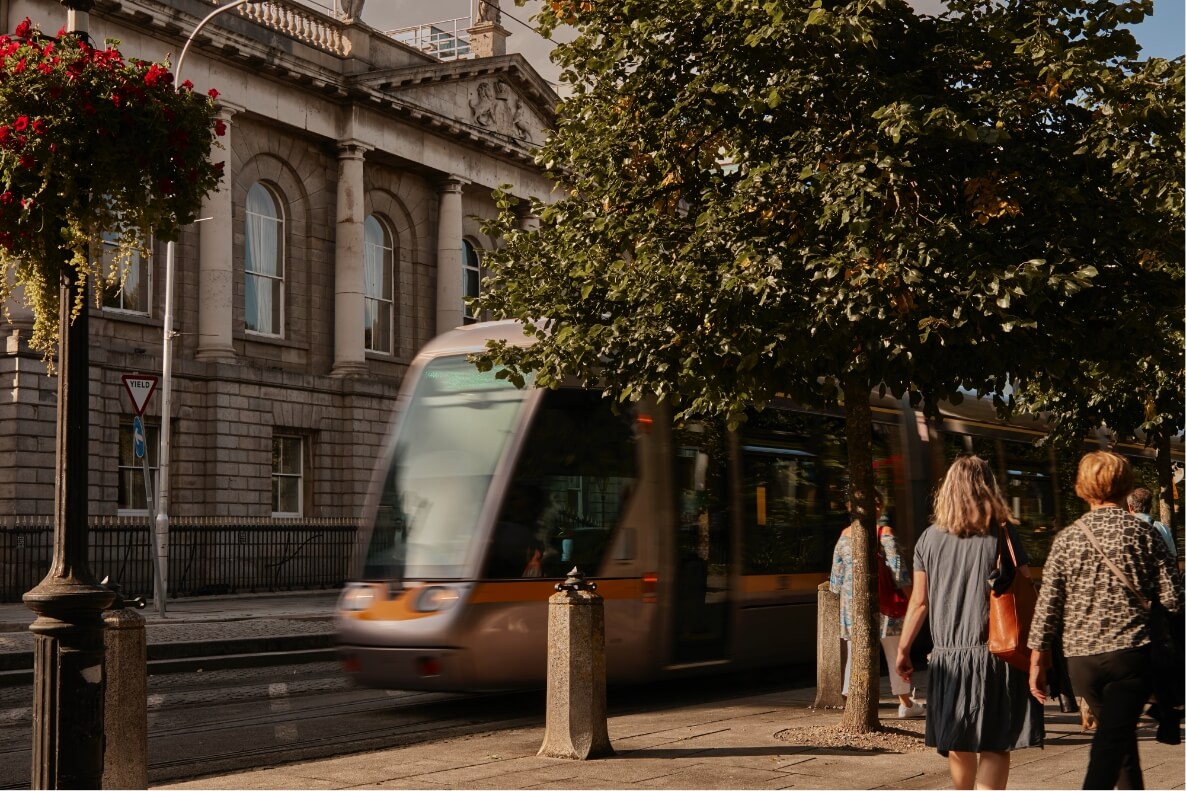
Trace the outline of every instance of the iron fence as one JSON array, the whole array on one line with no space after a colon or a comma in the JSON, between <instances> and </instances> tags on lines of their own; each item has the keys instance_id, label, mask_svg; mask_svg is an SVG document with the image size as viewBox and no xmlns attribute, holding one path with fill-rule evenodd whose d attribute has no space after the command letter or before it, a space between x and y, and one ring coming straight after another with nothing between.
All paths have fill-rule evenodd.
<instances>
[{"instance_id":1,"label":"iron fence","mask_svg":"<svg viewBox=\"0 0 1186 791\"><path fill-rule=\"evenodd\" d=\"M198 519L172 518L169 532L168 593L170 597L338 588L346 582L359 525L358 519ZM120 585L126 596L153 596L152 523L147 517L93 517L89 526L89 566L97 579L108 577ZM36 586L49 570L53 548L53 527L49 517L0 517L0 602L19 602L23 593Z\"/></svg>"}]
</instances>

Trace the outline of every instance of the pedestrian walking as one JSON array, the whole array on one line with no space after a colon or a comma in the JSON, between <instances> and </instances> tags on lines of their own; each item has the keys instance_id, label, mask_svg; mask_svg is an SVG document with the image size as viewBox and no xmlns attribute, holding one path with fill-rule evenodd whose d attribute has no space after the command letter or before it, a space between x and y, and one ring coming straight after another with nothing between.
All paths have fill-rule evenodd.
<instances>
[{"instance_id":1,"label":"pedestrian walking","mask_svg":"<svg viewBox=\"0 0 1186 791\"><path fill-rule=\"evenodd\" d=\"M850 534L852 529L860 529L860 525L855 522L843 530L835 546L829 585L832 592L840 596L840 624L841 638L845 641L846 655L841 695L847 697L850 684L853 659L851 643L853 580L852 548ZM910 579L896 538L883 514L883 496L880 491L874 494L878 519L879 562L885 565L897 589L902 590L907 598L910 594ZM888 602L882 600L879 616L879 638L888 664L895 659L902 629L904 612L894 612L888 606ZM890 670L891 692L899 699L898 717L903 719L922 717L925 712L924 706L913 699L911 684Z\"/></svg>"},{"instance_id":2,"label":"pedestrian walking","mask_svg":"<svg viewBox=\"0 0 1186 791\"><path fill-rule=\"evenodd\" d=\"M1123 507L1133 482L1131 466L1123 456L1099 450L1081 458L1075 486L1076 494L1089 504L1090 512L1056 536L1043 569L1043 579L1028 640L1031 650L1031 694L1044 703L1047 654L1059 634L1072 683L1096 715L1097 725L1083 787L1087 789L1144 789L1136 732L1140 715L1153 689L1148 613L1128 585L1149 601L1159 601L1169 612L1181 613L1183 588L1179 573L1164 541Z\"/></svg>"},{"instance_id":3,"label":"pedestrian walking","mask_svg":"<svg viewBox=\"0 0 1186 791\"><path fill-rule=\"evenodd\" d=\"M1167 546L1170 552L1171 557L1177 559L1177 550L1173 535L1169 527L1163 523L1154 519L1150 513L1153 501L1152 493L1147 488L1139 487L1132 490L1128 495L1126 500L1128 511L1140 521L1154 529Z\"/></svg>"},{"instance_id":4,"label":"pedestrian walking","mask_svg":"<svg viewBox=\"0 0 1186 791\"><path fill-rule=\"evenodd\" d=\"M910 648L928 617L934 645L929 666L925 742L947 758L953 784L956 789L1004 789L1008 782L1011 750L1043 745L1044 725L1041 706L1027 695L1027 674L988 652L989 575L997 563L999 530L1007 530L1017 555L1017 572L1029 577L1028 559L1010 523L1014 521L987 462L976 456L960 456L952 464L934 497L933 524L922 532L915 546L913 590L896 659L896 671L908 682L913 677Z\"/></svg>"}]
</instances>

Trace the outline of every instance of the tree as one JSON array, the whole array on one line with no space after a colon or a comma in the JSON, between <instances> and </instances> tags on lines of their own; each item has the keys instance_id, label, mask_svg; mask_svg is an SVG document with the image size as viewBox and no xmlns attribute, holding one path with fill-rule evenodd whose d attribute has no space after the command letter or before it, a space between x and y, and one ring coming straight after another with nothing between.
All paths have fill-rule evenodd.
<instances>
[{"instance_id":1,"label":"tree","mask_svg":"<svg viewBox=\"0 0 1186 791\"><path fill-rule=\"evenodd\" d=\"M506 245L486 260L492 274L476 307L498 317L520 317L536 343L525 348L493 344L477 361L518 382L529 369L540 386L553 386L572 373L620 402L653 395L674 405L679 418L721 417L734 426L778 392L810 405L844 404L854 507L863 529L854 531L854 672L843 726L858 731L878 727L870 393L887 391L932 411L944 399L958 403L967 388L989 394L1004 408L1006 382L1029 369L1032 351L1057 331L1058 310L1097 278L1101 254L1120 246L1119 231L1093 221L1116 205L1095 184L1108 176L1106 162L1081 144L1095 111L1096 83L1137 50L1121 23L1138 21L1149 4L1065 0L955 1L941 18L921 16L902 0L746 2L742 0L664 0L608 4L553 0L537 19L543 33L566 21L580 34L553 52L572 91L537 159L556 177L562 197L551 205L535 205L539 230L515 231L513 199L501 194L502 216L492 225Z\"/></svg>"},{"instance_id":2,"label":"tree","mask_svg":"<svg viewBox=\"0 0 1186 791\"><path fill-rule=\"evenodd\" d=\"M1060 334L1046 351L1048 361L1017 382L1016 408L1047 417L1053 424L1052 439L1079 450L1083 436L1104 424L1119 439L1139 439L1156 448L1161 521L1175 525L1170 441L1181 433L1186 397L1181 385L1184 377L1181 287L1186 271L1181 235L1186 112L1181 102L1186 64L1180 57L1171 62L1155 59L1135 65L1125 73L1109 75L1099 88L1112 96L1094 116L1083 142L1110 165L1111 178L1100 185L1122 210L1104 216L1120 226L1123 242L1095 280L1097 287L1080 293L1065 307L1064 318L1072 332Z\"/></svg>"}]
</instances>

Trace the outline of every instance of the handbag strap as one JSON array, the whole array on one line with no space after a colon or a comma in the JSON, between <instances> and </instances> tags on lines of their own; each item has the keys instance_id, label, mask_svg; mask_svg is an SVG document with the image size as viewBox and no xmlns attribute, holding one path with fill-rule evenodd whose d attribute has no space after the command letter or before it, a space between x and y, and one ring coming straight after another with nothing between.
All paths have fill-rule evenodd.
<instances>
[{"instance_id":1,"label":"handbag strap","mask_svg":"<svg viewBox=\"0 0 1186 791\"><path fill-rule=\"evenodd\" d=\"M1120 569L1104 552L1096 537L1088 526L1080 520L1075 523L1088 539L1110 570L1138 600L1143 610L1150 611L1151 604L1137 589L1130 580Z\"/></svg>"},{"instance_id":2,"label":"handbag strap","mask_svg":"<svg viewBox=\"0 0 1186 791\"><path fill-rule=\"evenodd\" d=\"M1008 523L1003 522L999 525L998 532L998 542L997 567L1000 568L1004 549L1006 546L1015 569L1018 567L1017 558L1013 545L1011 534L1008 528Z\"/></svg>"}]
</instances>

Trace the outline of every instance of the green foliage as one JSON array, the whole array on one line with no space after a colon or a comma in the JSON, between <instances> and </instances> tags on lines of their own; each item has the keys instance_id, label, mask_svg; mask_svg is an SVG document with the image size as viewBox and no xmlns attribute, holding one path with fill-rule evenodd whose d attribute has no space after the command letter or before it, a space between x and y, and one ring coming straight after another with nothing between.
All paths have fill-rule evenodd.
<instances>
[{"instance_id":1,"label":"green foliage","mask_svg":"<svg viewBox=\"0 0 1186 791\"><path fill-rule=\"evenodd\" d=\"M1066 351L1082 341L1094 310L1114 295L1095 286L1123 284L1135 302L1180 292L1181 247L1152 243L1144 256L1132 236L1181 203L1181 158L1163 161L1151 135L1174 135L1174 117L1162 118L1147 96L1172 96L1181 63L1132 64L1136 43L1120 25L1141 17L1149 2L1101 3L1087 0L957 1L939 18L921 16L901 0L744 2L740 0L653 0L619 4L552 2L539 17L543 29L570 22L580 35L554 52L572 91L537 159L557 179L561 200L537 207L539 231L515 231L512 199L501 195L503 249L485 261L493 273L477 306L497 317L547 317L526 323L535 345L491 348L480 364L507 366L513 379L530 370L545 387L570 374L601 381L616 400L653 394L673 402L682 414L720 414L736 425L747 407L783 392L809 404L834 403L849 376L932 406L964 387L997 394L998 407L1009 406L1004 384L1076 359Z\"/></svg>"},{"instance_id":2,"label":"green foliage","mask_svg":"<svg viewBox=\"0 0 1186 791\"><path fill-rule=\"evenodd\" d=\"M474 308L498 318L523 318L532 346L493 344L475 361L515 381L555 386L568 375L599 384L618 402L654 395L673 404L679 416L721 416L733 427L779 392L816 407L844 401L854 507L864 529L854 532L855 669L846 725L865 729L876 723L875 642L872 638L872 464L868 393L875 387L933 411L944 398L958 404L962 388L991 395L1000 411L1014 406L1008 386L1019 385L1030 408L1054 397L1080 403L1094 371L1146 372L1181 382L1180 368L1162 368L1170 349L1180 358L1182 251L1181 61L1137 63L1138 47L1125 28L1152 11L1152 0L949 0L940 17L922 16L904 0L551 0L537 18L542 32L570 23L578 35L552 54L571 90L537 159L556 180L559 201L532 206L539 230L516 230L517 209L506 191L498 195L502 215L486 227L506 244L485 260L492 274ZM1177 301L1177 319L1162 324L1169 301ZM1133 309L1155 305L1151 322Z\"/></svg>"},{"instance_id":3,"label":"green foliage","mask_svg":"<svg viewBox=\"0 0 1186 791\"><path fill-rule=\"evenodd\" d=\"M81 35L60 31L56 39L41 36L26 18L11 36L0 36L0 301L7 301L15 285L22 286L36 318L30 345L49 354L56 345L60 277L71 269L79 283L92 278L110 285L119 281L120 263L135 251L145 255L149 235L174 239L180 226L196 218L204 196L218 184L223 166L207 160L215 138L226 130L214 117L214 90L207 96L196 95L188 81L177 90L166 65L124 59L115 47L93 48ZM116 252L106 267L93 253L100 233L115 241Z\"/></svg>"}]
</instances>

